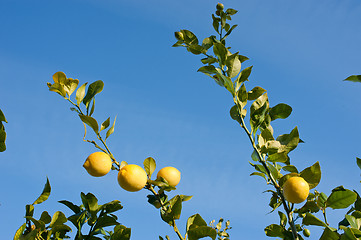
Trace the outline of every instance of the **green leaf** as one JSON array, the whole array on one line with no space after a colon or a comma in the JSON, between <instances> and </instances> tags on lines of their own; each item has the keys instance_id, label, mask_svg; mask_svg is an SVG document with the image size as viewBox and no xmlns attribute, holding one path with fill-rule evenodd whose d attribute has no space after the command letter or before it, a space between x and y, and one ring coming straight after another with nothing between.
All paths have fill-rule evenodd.
<instances>
[{"instance_id":1,"label":"green leaf","mask_svg":"<svg viewBox=\"0 0 361 240\"><path fill-rule=\"evenodd\" d=\"M186 231L188 231L191 227L193 224L194 226L192 227L198 226L207 226L207 224L204 220L199 214L195 214L188 218L186 226Z\"/></svg>"},{"instance_id":2,"label":"green leaf","mask_svg":"<svg viewBox=\"0 0 361 240\"><path fill-rule=\"evenodd\" d=\"M321 179L321 171L320 167L319 162L316 162L316 163L300 172L300 176L305 179L305 180L309 185L310 189L312 189L316 187L319 183Z\"/></svg>"},{"instance_id":3,"label":"green leaf","mask_svg":"<svg viewBox=\"0 0 361 240\"><path fill-rule=\"evenodd\" d=\"M211 74L215 74L217 73L216 68L212 65L206 65L208 66L204 66L198 69L198 72L201 72L207 74L209 77Z\"/></svg>"},{"instance_id":4,"label":"green leaf","mask_svg":"<svg viewBox=\"0 0 361 240\"><path fill-rule=\"evenodd\" d=\"M75 99L77 100L77 105L79 106L82 101L83 101L85 94L85 90L87 83L84 84L77 89L79 90L77 90Z\"/></svg>"},{"instance_id":5,"label":"green leaf","mask_svg":"<svg viewBox=\"0 0 361 240\"><path fill-rule=\"evenodd\" d=\"M249 175L251 176L255 176L253 175L258 176L259 176L263 178L267 181L267 178L265 174L263 173L258 172L254 172Z\"/></svg>"},{"instance_id":6,"label":"green leaf","mask_svg":"<svg viewBox=\"0 0 361 240\"><path fill-rule=\"evenodd\" d=\"M253 66L249 66L251 67L248 67L242 70L240 74L238 76L236 82L242 83L248 80L249 75L250 76ZM250 97L249 100L251 100Z\"/></svg>"},{"instance_id":7,"label":"green leaf","mask_svg":"<svg viewBox=\"0 0 361 240\"><path fill-rule=\"evenodd\" d=\"M282 212L278 211L278 212L280 219L280 225L284 227L286 226L288 219L287 221L287 216Z\"/></svg>"},{"instance_id":8,"label":"green leaf","mask_svg":"<svg viewBox=\"0 0 361 240\"><path fill-rule=\"evenodd\" d=\"M77 87L79 83L79 80L77 79L67 78L64 82L64 89L70 98L70 95L74 92Z\"/></svg>"},{"instance_id":9,"label":"green leaf","mask_svg":"<svg viewBox=\"0 0 361 240\"><path fill-rule=\"evenodd\" d=\"M0 152L4 152L6 150L6 146L5 142L6 138L6 133L4 129L2 128L0 128Z\"/></svg>"},{"instance_id":10,"label":"green leaf","mask_svg":"<svg viewBox=\"0 0 361 240\"><path fill-rule=\"evenodd\" d=\"M53 84L47 83L47 85L49 88L49 90L57 93L63 97L66 98L66 92L63 86L64 85L62 85L59 83L55 83Z\"/></svg>"},{"instance_id":11,"label":"green leaf","mask_svg":"<svg viewBox=\"0 0 361 240\"><path fill-rule=\"evenodd\" d=\"M277 119L279 118L284 119L288 117L291 113L292 112L292 108L289 105L281 103L271 108L270 109L269 114L271 118L272 121Z\"/></svg>"},{"instance_id":12,"label":"green leaf","mask_svg":"<svg viewBox=\"0 0 361 240\"><path fill-rule=\"evenodd\" d=\"M217 59L213 57L209 57L201 59L201 62L204 64L212 64L217 62Z\"/></svg>"},{"instance_id":13,"label":"green leaf","mask_svg":"<svg viewBox=\"0 0 361 240\"><path fill-rule=\"evenodd\" d=\"M240 105L242 109L243 108L246 106L248 97L248 92L247 94L246 88L244 84L243 83L237 92L237 101L239 105Z\"/></svg>"},{"instance_id":14,"label":"green leaf","mask_svg":"<svg viewBox=\"0 0 361 240\"><path fill-rule=\"evenodd\" d=\"M43 211L39 220L45 223L46 224L50 223L51 221L51 217L47 211Z\"/></svg>"},{"instance_id":15,"label":"green leaf","mask_svg":"<svg viewBox=\"0 0 361 240\"><path fill-rule=\"evenodd\" d=\"M25 223L23 224L22 224L16 232L14 238L14 240L20 240L20 236L21 237L23 233L26 228L26 223Z\"/></svg>"},{"instance_id":16,"label":"green leaf","mask_svg":"<svg viewBox=\"0 0 361 240\"><path fill-rule=\"evenodd\" d=\"M333 209L341 209L349 207L349 206L355 202L357 198L357 194L354 192L350 190L346 189L341 186L339 186L332 190L332 192L328 198L325 204L326 204L326 207L329 207Z\"/></svg>"},{"instance_id":17,"label":"green leaf","mask_svg":"<svg viewBox=\"0 0 361 240\"><path fill-rule=\"evenodd\" d=\"M95 100L93 97L93 101L92 106L90 111L89 116L92 116L93 112L94 114L95 106Z\"/></svg>"},{"instance_id":18,"label":"green leaf","mask_svg":"<svg viewBox=\"0 0 361 240\"><path fill-rule=\"evenodd\" d=\"M288 161L288 156L286 152L278 152L280 153L275 153L268 156L267 161L274 162L279 162L284 163ZM294 170L293 168L292 170ZM297 169L296 170L297 172Z\"/></svg>"},{"instance_id":19,"label":"green leaf","mask_svg":"<svg viewBox=\"0 0 361 240\"><path fill-rule=\"evenodd\" d=\"M86 107L88 108L90 102L95 95L99 93L103 90L104 85L103 81L99 80L90 84L88 88L87 92L82 102L83 102Z\"/></svg>"},{"instance_id":20,"label":"green leaf","mask_svg":"<svg viewBox=\"0 0 361 240\"><path fill-rule=\"evenodd\" d=\"M276 140L280 142L281 142L282 145L284 145L284 151L285 149L288 153L289 152L296 148L299 142L300 141L299 136L298 128L296 126L291 132L290 134L284 134L279 136Z\"/></svg>"},{"instance_id":21,"label":"green leaf","mask_svg":"<svg viewBox=\"0 0 361 240\"><path fill-rule=\"evenodd\" d=\"M346 213L345 217L348 222L352 228L358 229L360 228L359 223L357 220L354 216L348 215Z\"/></svg>"},{"instance_id":22,"label":"green leaf","mask_svg":"<svg viewBox=\"0 0 361 240\"><path fill-rule=\"evenodd\" d=\"M99 207L98 203L98 199L91 193L87 193L86 195L83 193L81 193L81 198L84 206L88 211L93 212L97 212Z\"/></svg>"},{"instance_id":23,"label":"green leaf","mask_svg":"<svg viewBox=\"0 0 361 240\"><path fill-rule=\"evenodd\" d=\"M282 226L276 224L272 224L268 226L264 229L264 230L267 236L272 237L279 237L284 238L284 233L283 235L284 229Z\"/></svg>"},{"instance_id":24,"label":"green leaf","mask_svg":"<svg viewBox=\"0 0 361 240\"><path fill-rule=\"evenodd\" d=\"M176 196L169 201L171 209L172 214L174 219L179 219L181 214L182 206L182 198L178 195Z\"/></svg>"},{"instance_id":25,"label":"green leaf","mask_svg":"<svg viewBox=\"0 0 361 240\"><path fill-rule=\"evenodd\" d=\"M202 42L202 46L204 49L208 49L213 46L213 42L212 38L208 37L209 38L205 38Z\"/></svg>"},{"instance_id":26,"label":"green leaf","mask_svg":"<svg viewBox=\"0 0 361 240\"><path fill-rule=\"evenodd\" d=\"M227 72L229 77L232 78L238 75L241 69L241 63L238 57L238 53L236 53L229 56L227 56L226 60Z\"/></svg>"},{"instance_id":27,"label":"green leaf","mask_svg":"<svg viewBox=\"0 0 361 240\"><path fill-rule=\"evenodd\" d=\"M59 211L55 212L53 216L49 226L51 227L59 225L63 225L63 224L68 221L67 220L66 216L62 212Z\"/></svg>"},{"instance_id":28,"label":"green leaf","mask_svg":"<svg viewBox=\"0 0 361 240\"><path fill-rule=\"evenodd\" d=\"M220 19L214 16L214 14L212 14L213 22L212 24L214 29L218 34L219 32L219 25Z\"/></svg>"},{"instance_id":29,"label":"green leaf","mask_svg":"<svg viewBox=\"0 0 361 240\"><path fill-rule=\"evenodd\" d=\"M327 228L325 228L322 235L321 234L320 240L337 240L341 239L339 237L339 233L338 235L337 231L332 231L331 229Z\"/></svg>"},{"instance_id":30,"label":"green leaf","mask_svg":"<svg viewBox=\"0 0 361 240\"><path fill-rule=\"evenodd\" d=\"M119 200L114 200L112 201L107 203L103 205L102 204L102 209L106 209L105 210L106 213L111 213L121 210L123 207L120 202Z\"/></svg>"},{"instance_id":31,"label":"green leaf","mask_svg":"<svg viewBox=\"0 0 361 240\"><path fill-rule=\"evenodd\" d=\"M352 75L350 76L343 81L361 82L361 75Z\"/></svg>"},{"instance_id":32,"label":"green leaf","mask_svg":"<svg viewBox=\"0 0 361 240\"><path fill-rule=\"evenodd\" d=\"M81 211L80 207L76 205L69 201L65 200L60 200L62 201L57 201L62 204L63 204L69 208L76 214L80 213Z\"/></svg>"},{"instance_id":33,"label":"green leaf","mask_svg":"<svg viewBox=\"0 0 361 240\"><path fill-rule=\"evenodd\" d=\"M218 58L219 62L221 66L224 66L226 62L225 63L227 54L228 51L224 45L220 43L214 42L213 45L213 49L214 53Z\"/></svg>"},{"instance_id":34,"label":"green leaf","mask_svg":"<svg viewBox=\"0 0 361 240\"><path fill-rule=\"evenodd\" d=\"M282 169L288 172L294 173L298 173L298 171L296 167L292 165L287 165L282 168Z\"/></svg>"},{"instance_id":35,"label":"green leaf","mask_svg":"<svg viewBox=\"0 0 361 240\"><path fill-rule=\"evenodd\" d=\"M356 161L359 168L361 169L361 159L357 157L356 156Z\"/></svg>"},{"instance_id":36,"label":"green leaf","mask_svg":"<svg viewBox=\"0 0 361 240\"><path fill-rule=\"evenodd\" d=\"M266 90L262 88L257 86L258 87L254 87L251 91L248 92L248 99L250 100L254 100L258 98L264 93L266 92Z\"/></svg>"},{"instance_id":37,"label":"green leaf","mask_svg":"<svg viewBox=\"0 0 361 240\"><path fill-rule=\"evenodd\" d=\"M241 122L241 117L239 113L238 108L235 104L230 110L230 115L232 119L238 121L240 124Z\"/></svg>"},{"instance_id":38,"label":"green leaf","mask_svg":"<svg viewBox=\"0 0 361 240\"><path fill-rule=\"evenodd\" d=\"M327 224L322 221L316 217L312 214L310 213L306 213L306 215L303 219L302 224L306 225L310 225L319 226L327 227Z\"/></svg>"},{"instance_id":39,"label":"green leaf","mask_svg":"<svg viewBox=\"0 0 361 240\"><path fill-rule=\"evenodd\" d=\"M325 206L325 204L327 200L327 195L325 193L321 192L317 199L317 204L320 208L324 208Z\"/></svg>"},{"instance_id":40,"label":"green leaf","mask_svg":"<svg viewBox=\"0 0 361 240\"><path fill-rule=\"evenodd\" d=\"M94 232L102 228L110 226L116 225L120 224L117 221L117 220L110 216L105 215L97 219L95 226L94 227L93 233Z\"/></svg>"},{"instance_id":41,"label":"green leaf","mask_svg":"<svg viewBox=\"0 0 361 240\"><path fill-rule=\"evenodd\" d=\"M265 93L253 102L250 108L250 122L253 135L254 134L255 134L260 125L262 124L268 111L269 107L269 105L267 93Z\"/></svg>"},{"instance_id":42,"label":"green leaf","mask_svg":"<svg viewBox=\"0 0 361 240\"><path fill-rule=\"evenodd\" d=\"M226 10L226 13L229 15L233 15L237 13L238 11L234 9L230 8Z\"/></svg>"},{"instance_id":43,"label":"green leaf","mask_svg":"<svg viewBox=\"0 0 361 240\"><path fill-rule=\"evenodd\" d=\"M101 125L100 131L101 131L109 127L110 123L110 116L108 119L104 121Z\"/></svg>"},{"instance_id":44,"label":"green leaf","mask_svg":"<svg viewBox=\"0 0 361 240\"><path fill-rule=\"evenodd\" d=\"M222 80L224 86L232 95L233 96L235 95L235 91L233 82L232 81L228 76L224 76L222 73L222 71L218 68L216 68L217 74L217 78L220 80Z\"/></svg>"},{"instance_id":45,"label":"green leaf","mask_svg":"<svg viewBox=\"0 0 361 240\"><path fill-rule=\"evenodd\" d=\"M189 239L190 240L197 240L201 238L208 237L213 238L211 239L215 240L217 236L217 232L214 228L206 226L195 226L192 228L188 230L190 231L187 231Z\"/></svg>"},{"instance_id":46,"label":"green leaf","mask_svg":"<svg viewBox=\"0 0 361 240\"><path fill-rule=\"evenodd\" d=\"M26 212L25 216L27 217L28 216L32 217L34 212L34 206L30 204L31 205L26 205L25 208L26 208Z\"/></svg>"},{"instance_id":47,"label":"green leaf","mask_svg":"<svg viewBox=\"0 0 361 240\"><path fill-rule=\"evenodd\" d=\"M33 205L39 204L47 200L50 194L51 190L51 187L48 179L47 177L47 181L41 194L34 202Z\"/></svg>"},{"instance_id":48,"label":"green leaf","mask_svg":"<svg viewBox=\"0 0 361 240\"><path fill-rule=\"evenodd\" d=\"M188 30L181 30L181 31L183 34L184 38L184 42L188 44L189 45L196 45L198 44L198 40L195 34Z\"/></svg>"},{"instance_id":49,"label":"green leaf","mask_svg":"<svg viewBox=\"0 0 361 240\"><path fill-rule=\"evenodd\" d=\"M191 46L187 47L187 50L196 55L203 54L201 53L205 53L208 51L201 46L196 44L193 45L189 45Z\"/></svg>"},{"instance_id":50,"label":"green leaf","mask_svg":"<svg viewBox=\"0 0 361 240\"><path fill-rule=\"evenodd\" d=\"M97 121L93 117L80 114L79 115L79 116L82 122L86 124L92 128L97 135L99 132L99 127Z\"/></svg>"},{"instance_id":51,"label":"green leaf","mask_svg":"<svg viewBox=\"0 0 361 240\"><path fill-rule=\"evenodd\" d=\"M340 240L357 240L359 239L355 237L357 236L355 236L350 228L348 228L344 231L346 232L341 236Z\"/></svg>"},{"instance_id":52,"label":"green leaf","mask_svg":"<svg viewBox=\"0 0 361 240\"><path fill-rule=\"evenodd\" d=\"M26 217L27 220L29 220L34 223L35 227L41 231L45 230L45 223L39 220L37 220L32 217Z\"/></svg>"},{"instance_id":53,"label":"green leaf","mask_svg":"<svg viewBox=\"0 0 361 240\"><path fill-rule=\"evenodd\" d=\"M226 30L227 32L222 39L222 40L226 39L227 36L231 34L231 32L239 25L234 25L228 30Z\"/></svg>"},{"instance_id":54,"label":"green leaf","mask_svg":"<svg viewBox=\"0 0 361 240\"><path fill-rule=\"evenodd\" d=\"M106 140L112 133L113 135L116 120L116 116L115 118L112 126L107 132L106 135Z\"/></svg>"},{"instance_id":55,"label":"green leaf","mask_svg":"<svg viewBox=\"0 0 361 240\"><path fill-rule=\"evenodd\" d=\"M131 236L131 229L126 227L122 225L118 225L114 227L114 232L111 237L110 240L129 240Z\"/></svg>"},{"instance_id":56,"label":"green leaf","mask_svg":"<svg viewBox=\"0 0 361 240\"><path fill-rule=\"evenodd\" d=\"M4 114L0 108L0 123L2 121L7 123L7 121Z\"/></svg>"},{"instance_id":57,"label":"green leaf","mask_svg":"<svg viewBox=\"0 0 361 240\"><path fill-rule=\"evenodd\" d=\"M149 157L145 159L143 163L144 167L145 170L149 179L150 179L152 174L155 170L156 166L156 162L155 161L152 157Z\"/></svg>"}]
</instances>

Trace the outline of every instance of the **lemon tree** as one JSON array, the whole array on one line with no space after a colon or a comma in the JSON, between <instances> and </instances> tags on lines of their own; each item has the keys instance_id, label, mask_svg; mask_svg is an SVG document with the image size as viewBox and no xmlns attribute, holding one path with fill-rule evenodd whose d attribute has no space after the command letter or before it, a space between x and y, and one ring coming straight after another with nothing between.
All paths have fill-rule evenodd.
<instances>
[{"instance_id":1,"label":"lemon tree","mask_svg":"<svg viewBox=\"0 0 361 240\"><path fill-rule=\"evenodd\" d=\"M215 33L200 41L194 33L185 29L175 32L176 43L172 47L182 47L193 54L202 56L201 60L202 66L197 70L205 74L230 93L233 103L229 114L247 136L253 149L250 165L255 170L250 175L260 177L265 180L267 187L266 193L270 193L269 205L272 213L278 209L279 223L271 224L264 229L266 236L290 240L301 240L305 237L309 237L311 233L307 226L316 226L324 229L320 239L356 240L361 238L361 199L358 193L340 186L334 188L330 195L315 190L321 180L321 169L319 161L301 171L292 163L291 153L302 142L297 126L290 132L276 136L272 124L276 119L286 119L292 112L292 107L284 103L271 105L266 89L259 86L248 89L248 85L252 71L252 66L242 67L247 63L248 57L241 55L226 44L228 38L237 26L229 23L238 11L218 3L212 18L212 23ZM181 179L181 172L172 166L165 167L158 171L156 178L152 175L156 169L156 161L150 156L143 161L143 167L123 161L117 161L107 144L107 140L114 133L116 118L105 117L101 124L93 116L95 109L95 96L103 91L104 83L100 79L90 84L86 83L79 86L79 80L67 77L65 73L59 71L54 74L52 83L47 83L49 90L58 94L72 105L71 109L84 125L84 141L92 144L99 151L89 155L83 166L90 175L97 177L112 174L110 170L119 171L115 176L121 188L127 191L136 192L143 189L150 192L146 200L159 211L161 219L172 227L179 240L195 240L207 237L212 239L225 240L229 239L230 222L220 219L216 225L214 220L209 224L197 213L187 219L184 234L178 227L177 222L180 218L184 202L190 200L192 196L177 194L171 198L170 193L175 190ZM26 206L25 222L16 233L14 239L66 239L71 229L67 222L72 222L76 230L76 240L93 239L122 240L130 239L131 230L119 223L114 213L123 207L117 199L100 206L95 195L81 193L81 204L77 205L67 200L58 201L75 213L67 218L60 210L51 217L47 211L42 212L39 219L34 218L34 206L48 200L51 188L48 180L41 195L33 203ZM330 226L327 220L328 209L345 209L349 209L337 227ZM2 122L7 122L0 109L0 150L5 150L4 140L6 136ZM353 75L344 80L356 82L361 82L361 75ZM87 139L87 132L89 129L93 130L96 139ZM361 159L356 158L357 164L361 169ZM84 231L85 224L89 227ZM159 235L160 240L165 239ZM169 236L164 237L169 240Z\"/></svg>"}]
</instances>

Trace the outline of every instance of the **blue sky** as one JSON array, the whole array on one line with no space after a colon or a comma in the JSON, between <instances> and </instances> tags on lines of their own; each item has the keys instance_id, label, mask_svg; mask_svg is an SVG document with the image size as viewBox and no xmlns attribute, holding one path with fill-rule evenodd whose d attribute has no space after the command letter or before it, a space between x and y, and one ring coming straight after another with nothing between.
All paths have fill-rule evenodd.
<instances>
[{"instance_id":1,"label":"blue sky","mask_svg":"<svg viewBox=\"0 0 361 240\"><path fill-rule=\"evenodd\" d=\"M48 176L53 189L49 200L34 209L38 214L45 210L52 214L59 209L69 215L69 211L56 201L65 199L80 204L80 192L93 192L101 204L118 198L125 207L119 213L120 222L132 229L132 240L157 239L158 235L176 237L169 226L160 219L158 212L146 202L147 192L129 193L122 190L116 182L116 173L112 172L103 178L91 178L81 167L87 156L95 150L92 145L82 142L83 126L75 113L70 111L69 106L60 96L48 91L46 84L55 72L62 71L70 77L79 79L81 83L103 80L105 84L104 90L96 99L95 117L100 121L117 116L116 130L108 142L117 159L141 165L144 159L151 156L157 161L158 169L170 165L177 167L183 174L177 193L195 196L184 204L180 225L184 232L186 218L199 212L207 222L223 217L232 221L231 239L265 239L263 229L269 224L278 223L277 214L267 214L269 197L264 191L268 189L261 178L248 176L253 171L249 163L252 150L246 136L229 116L229 109L232 105L231 96L206 76L196 72L201 65L198 57L171 46L175 41L172 33L180 29L190 29L201 39L213 34L210 15L218 1L145 1L102 0L26 1L1 0L0 5L0 105L9 123L5 125L8 135L6 152L0 153L0 183L2 190L0 196L0 225L2 239L11 239L22 222L26 204L33 202L40 193ZM360 124L361 116L361 84L341 81L351 74L361 74L360 60L361 50L361 2L353 0L338 1L332 0L309 1L257 0L227 1L223 4L240 11L233 19L233 24L239 24L227 41L233 50L251 58L243 66L254 66L248 87L261 86L268 90L271 106L283 101L293 107L293 112L289 119L275 122L274 127L277 134L289 133L296 125L304 142L291 155L292 163L302 169L319 160L323 174L318 190L329 194L333 188L340 185L360 191L360 172L355 163L356 156L361 156ZM335 227L345 211L330 211L330 221Z\"/></svg>"}]
</instances>

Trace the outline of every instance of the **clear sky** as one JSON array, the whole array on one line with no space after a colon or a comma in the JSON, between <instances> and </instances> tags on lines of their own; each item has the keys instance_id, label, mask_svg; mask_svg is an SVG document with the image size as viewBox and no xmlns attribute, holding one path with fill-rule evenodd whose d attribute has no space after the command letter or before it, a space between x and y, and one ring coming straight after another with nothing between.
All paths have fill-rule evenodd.
<instances>
[{"instance_id":1,"label":"clear sky","mask_svg":"<svg viewBox=\"0 0 361 240\"><path fill-rule=\"evenodd\" d=\"M121 222L132 229L132 240L158 239L158 235L176 237L171 228L159 218L159 212L146 202L147 192L129 193L121 189L116 181L116 171L102 178L91 178L82 167L87 156L95 150L92 145L82 141L83 127L75 113L69 110L69 104L58 95L48 91L46 84L55 72L62 71L69 77L79 79L81 83L103 80L105 84L104 90L96 99L95 117L100 121L117 116L116 130L108 142L117 159L141 165L144 159L151 156L158 162L157 170L170 164L182 171L182 180L176 193L195 196L184 204L180 224L183 233L187 217L199 212L207 222L222 217L231 221L231 239L265 239L263 228L278 221L278 213L267 214L270 195L262 192L268 189L261 178L248 175L253 171L249 163L252 150L246 136L229 116L229 108L233 105L231 96L206 76L196 71L201 65L198 57L171 46L175 41L173 32L183 28L191 30L201 39L213 34L210 14L214 12L217 1L210 0L189 1L141 0L136 1L110 0L17 1L0 0L0 105L9 123L5 125L8 136L6 152L0 153L0 229L1 239L12 239L16 230L24 221L25 205L33 202L40 193L48 176L53 189L49 200L35 208L35 215L47 210L51 215L58 210L69 213L58 201L64 199L80 204L80 192L93 192L101 204L118 198L125 207L118 215ZM360 172L355 163L356 156L361 157L361 97L361 84L341 81L352 74L361 74L361 3L357 0L288 1L284 0L226 0L224 5L240 11L233 19L233 24L238 24L228 41L233 50L250 58L243 67L254 65L248 88L259 85L268 90L271 107L282 101L294 107L290 119L277 121L274 126L277 135L290 132L297 125L304 142L291 155L292 163L302 169L320 161L323 176L317 190L330 194L333 188L341 185L360 192ZM330 211L330 222L335 227L345 211Z\"/></svg>"}]
</instances>

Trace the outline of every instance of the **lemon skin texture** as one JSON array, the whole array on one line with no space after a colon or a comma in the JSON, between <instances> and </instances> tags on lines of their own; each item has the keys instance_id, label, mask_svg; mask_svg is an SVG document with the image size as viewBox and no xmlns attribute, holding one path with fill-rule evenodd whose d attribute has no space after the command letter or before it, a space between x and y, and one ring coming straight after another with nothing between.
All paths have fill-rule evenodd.
<instances>
[{"instance_id":1,"label":"lemon skin texture","mask_svg":"<svg viewBox=\"0 0 361 240\"><path fill-rule=\"evenodd\" d=\"M309 194L309 186L307 182L301 177L291 177L284 183L283 188L284 198L285 196L286 200L292 203L300 203L306 200Z\"/></svg>"},{"instance_id":2,"label":"lemon skin texture","mask_svg":"<svg viewBox=\"0 0 361 240\"><path fill-rule=\"evenodd\" d=\"M137 165L133 164L129 164L121 168L118 174L118 182L121 187L125 190L131 192L135 192L140 190L145 187L145 186L147 182L147 175L144 169Z\"/></svg>"},{"instance_id":3,"label":"lemon skin texture","mask_svg":"<svg viewBox=\"0 0 361 240\"><path fill-rule=\"evenodd\" d=\"M91 154L90 154L83 165L83 166L91 176L98 177L100 177L106 175L111 169L112 165L112 161L108 154L107 154L103 152L95 152Z\"/></svg>"},{"instance_id":4,"label":"lemon skin texture","mask_svg":"<svg viewBox=\"0 0 361 240\"><path fill-rule=\"evenodd\" d=\"M159 171L157 175L157 179L160 179L158 178L162 177L167 181L169 185L175 187L179 183L181 178L181 174L179 170L173 167L164 167Z\"/></svg>"}]
</instances>

